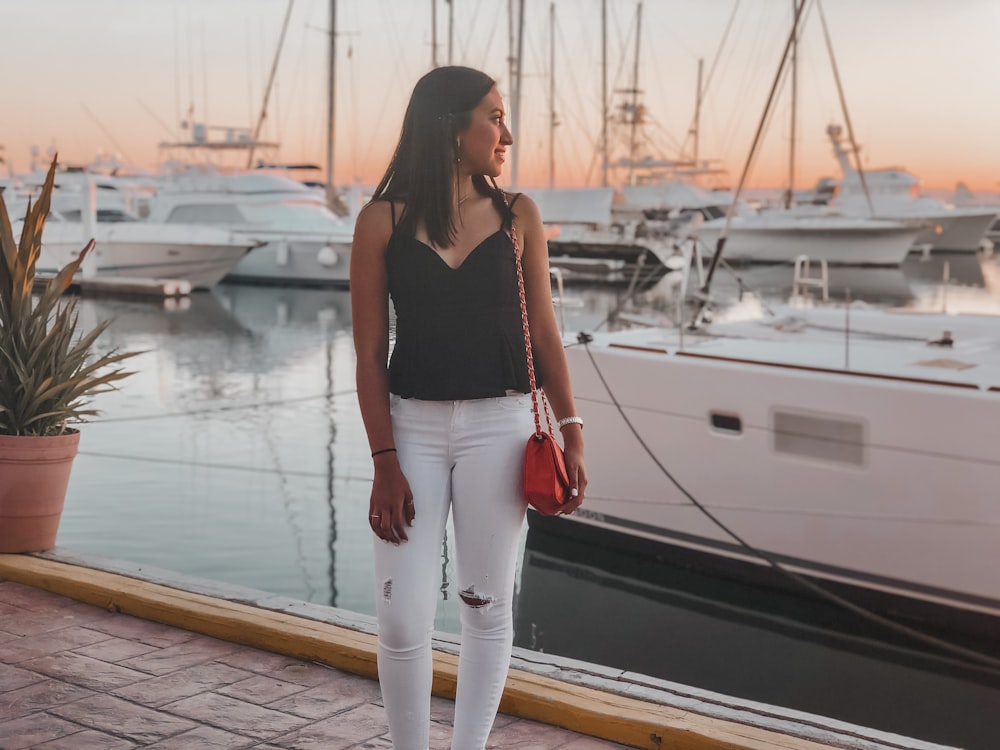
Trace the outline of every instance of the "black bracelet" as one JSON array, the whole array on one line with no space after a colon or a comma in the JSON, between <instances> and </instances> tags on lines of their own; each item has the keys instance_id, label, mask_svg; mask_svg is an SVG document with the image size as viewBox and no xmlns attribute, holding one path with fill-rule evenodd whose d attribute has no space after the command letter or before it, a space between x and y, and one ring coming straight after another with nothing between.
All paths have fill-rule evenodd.
<instances>
[{"instance_id":1,"label":"black bracelet","mask_svg":"<svg viewBox=\"0 0 1000 750\"><path fill-rule=\"evenodd\" d=\"M373 457L382 454L390 452L395 452L398 450L394 447L390 448L387 448L375 451L370 455Z\"/></svg>"}]
</instances>

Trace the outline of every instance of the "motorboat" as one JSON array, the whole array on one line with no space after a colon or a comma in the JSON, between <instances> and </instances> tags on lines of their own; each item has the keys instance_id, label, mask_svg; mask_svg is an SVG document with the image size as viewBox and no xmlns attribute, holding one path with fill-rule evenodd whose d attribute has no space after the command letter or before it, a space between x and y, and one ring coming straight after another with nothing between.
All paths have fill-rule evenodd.
<instances>
[{"instance_id":1,"label":"motorboat","mask_svg":"<svg viewBox=\"0 0 1000 750\"><path fill-rule=\"evenodd\" d=\"M49 214L37 267L40 273L53 273L75 259L91 235L95 240L94 258L96 275L135 278L171 279L186 281L195 289L212 287L228 274L253 247L253 243L219 228L181 225L172 226L140 222L124 222L96 225L92 234L85 238L79 223L60 221L57 214Z\"/></svg>"},{"instance_id":2,"label":"motorboat","mask_svg":"<svg viewBox=\"0 0 1000 750\"><path fill-rule=\"evenodd\" d=\"M75 191L71 197L63 193L58 200L54 199L45 228L37 269L39 273L54 273L76 258L92 237L96 246L79 271L84 275L187 281L195 289L209 288L226 276L256 245L255 241L220 228L177 224L171 225L142 221L118 209L105 209L104 221L96 221L96 210L65 207L65 214L55 206L79 205L87 200L83 191Z\"/></svg>"},{"instance_id":3,"label":"motorboat","mask_svg":"<svg viewBox=\"0 0 1000 750\"><path fill-rule=\"evenodd\" d=\"M195 290L214 286L260 243L255 239L235 233L225 228L143 220L136 213L136 196L150 195L151 185L129 179L74 170L58 173L38 264L38 272L53 273L77 257L89 239L95 239L95 248L79 271L83 275L154 279L186 280ZM13 201L23 203L38 187L37 175L33 173L19 180Z\"/></svg>"},{"instance_id":4,"label":"motorboat","mask_svg":"<svg viewBox=\"0 0 1000 750\"><path fill-rule=\"evenodd\" d=\"M933 251L974 252L979 249L985 235L998 216L998 208L986 206L958 206L921 194L919 178L903 169L892 167L864 170L863 177L851 164L846 147L841 137L842 131L838 125L829 125L826 130L842 173L835 196L831 195L828 184L818 183L817 195L827 194L839 212L852 216L865 216L894 220L921 220L926 226L915 238L914 246Z\"/></svg>"},{"instance_id":5,"label":"motorboat","mask_svg":"<svg viewBox=\"0 0 1000 750\"><path fill-rule=\"evenodd\" d=\"M337 216L327 207L324 197L309 187L280 175L257 171L229 174L206 174L190 171L165 180L154 195L148 197L141 208L149 220L167 224L178 222L223 227L257 247L226 275L229 281L344 287L349 285L349 262L353 231L353 219Z\"/></svg>"},{"instance_id":6,"label":"motorboat","mask_svg":"<svg viewBox=\"0 0 1000 750\"><path fill-rule=\"evenodd\" d=\"M963 629L1000 639L1000 578L995 573L1000 537L1000 457L1000 330L993 316L910 313L868 309L857 303L838 307L784 308L760 315L705 324L692 331L685 325L583 335L566 349L579 412L587 426L589 485L585 505L571 517L532 518L531 523L552 531L681 561L743 578L784 585L813 596L788 574L803 577L877 612L938 627Z\"/></svg>"}]
</instances>

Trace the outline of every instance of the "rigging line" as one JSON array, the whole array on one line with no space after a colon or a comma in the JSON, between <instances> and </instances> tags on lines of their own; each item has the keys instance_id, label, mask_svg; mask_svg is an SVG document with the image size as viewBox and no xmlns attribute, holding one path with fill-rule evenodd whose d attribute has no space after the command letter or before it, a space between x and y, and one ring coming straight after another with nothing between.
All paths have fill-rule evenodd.
<instances>
[{"instance_id":1,"label":"rigging line","mask_svg":"<svg viewBox=\"0 0 1000 750\"><path fill-rule=\"evenodd\" d=\"M251 409L264 408L308 401L346 396L356 393L356 388L332 393L324 393L292 398L269 401L263 401L246 404L236 404L200 409L196 409L160 414L117 417L89 421L88 424L101 424L170 418Z\"/></svg>"},{"instance_id":2,"label":"rigging line","mask_svg":"<svg viewBox=\"0 0 1000 750\"><path fill-rule=\"evenodd\" d=\"M714 58L710 66L701 90L698 94L701 101L704 102L707 93L718 64L727 39L740 4L740 0L736 0L728 20ZM691 122L687 130L688 138L693 131L695 122L695 117L693 114Z\"/></svg>"},{"instance_id":3,"label":"rigging line","mask_svg":"<svg viewBox=\"0 0 1000 750\"><path fill-rule=\"evenodd\" d=\"M572 96L568 100L564 98L561 90L556 94L557 112L564 114L560 119L560 127L571 127L589 143L591 150L591 159L584 174L583 184L588 186L599 156L599 135L592 135L582 123L599 121L599 117L593 118L583 111L582 106L589 99L581 94L581 88L576 73L578 65L564 66L569 79ZM573 48L567 43L561 19L557 15L555 26L559 50L568 50ZM559 138L559 152L569 148L575 153L576 149L569 144L574 140L571 132L568 138ZM578 165L580 160L573 158L560 159L560 169ZM565 88L564 76L560 76L560 89Z\"/></svg>"},{"instance_id":4,"label":"rigging line","mask_svg":"<svg viewBox=\"0 0 1000 750\"><path fill-rule=\"evenodd\" d=\"M129 157L122 146L118 142L114 136L110 131L90 109L82 100L80 104L85 113L92 119L101 131L114 147L129 163L134 164L133 160Z\"/></svg>"},{"instance_id":5,"label":"rigging line","mask_svg":"<svg viewBox=\"0 0 1000 750\"><path fill-rule=\"evenodd\" d=\"M139 462L192 467L238 471L242 471L269 475L282 473L266 467L236 465L174 459L158 457L147 457L101 452L79 451L78 455L91 457L133 461ZM326 472L312 472L300 470L285 470L283 474L309 478L326 478ZM371 481L369 478L363 481Z\"/></svg>"},{"instance_id":6,"label":"rigging line","mask_svg":"<svg viewBox=\"0 0 1000 750\"><path fill-rule=\"evenodd\" d=\"M629 419L598 365L588 342L582 341L595 372L620 416L643 450L680 493L716 526L745 549L765 562L775 570L819 596L887 629L983 665L1000 672L1000 659L978 651L958 645L887 618L836 594L802 575L786 568L769 554L753 546L720 520L689 492L662 463Z\"/></svg>"},{"instance_id":7,"label":"rigging line","mask_svg":"<svg viewBox=\"0 0 1000 750\"><path fill-rule=\"evenodd\" d=\"M823 32L838 93L840 103L855 159L856 167L860 181L871 215L875 217L875 210L863 169L851 119L848 111L846 99L834 53L833 47L821 0L817 0Z\"/></svg>"}]
</instances>

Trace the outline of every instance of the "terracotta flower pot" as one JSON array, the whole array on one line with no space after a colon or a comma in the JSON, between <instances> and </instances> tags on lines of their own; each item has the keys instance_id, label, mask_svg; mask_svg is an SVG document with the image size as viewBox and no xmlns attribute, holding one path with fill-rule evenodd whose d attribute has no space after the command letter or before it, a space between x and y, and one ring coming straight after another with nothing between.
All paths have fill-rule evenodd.
<instances>
[{"instance_id":1,"label":"terracotta flower pot","mask_svg":"<svg viewBox=\"0 0 1000 750\"><path fill-rule=\"evenodd\" d=\"M40 551L54 547L59 523L63 509L72 463L77 453L80 434L74 430L63 435L47 437L0 435L0 553L15 553Z\"/></svg>"}]
</instances>

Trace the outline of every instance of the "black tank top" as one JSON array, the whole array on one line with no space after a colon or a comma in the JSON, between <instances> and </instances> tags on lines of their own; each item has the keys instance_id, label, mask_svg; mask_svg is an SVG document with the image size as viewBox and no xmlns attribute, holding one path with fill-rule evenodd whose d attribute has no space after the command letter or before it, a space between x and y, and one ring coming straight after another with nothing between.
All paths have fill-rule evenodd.
<instances>
[{"instance_id":1,"label":"black tank top","mask_svg":"<svg viewBox=\"0 0 1000 750\"><path fill-rule=\"evenodd\" d=\"M475 247L458 268L453 269L428 244L395 231L395 208L390 201L394 230L386 249L388 285L396 316L396 338L389 366L390 391L402 397L433 401L466 400L503 396L510 390L530 393L512 239L501 227Z\"/></svg>"}]
</instances>

